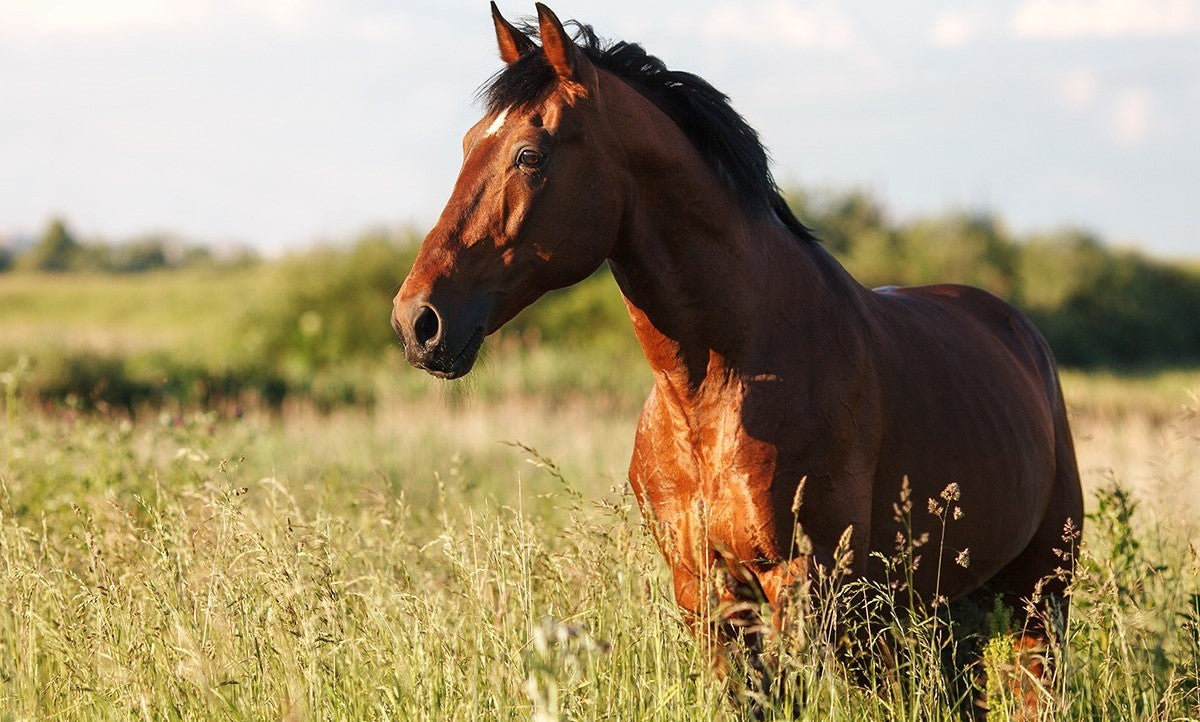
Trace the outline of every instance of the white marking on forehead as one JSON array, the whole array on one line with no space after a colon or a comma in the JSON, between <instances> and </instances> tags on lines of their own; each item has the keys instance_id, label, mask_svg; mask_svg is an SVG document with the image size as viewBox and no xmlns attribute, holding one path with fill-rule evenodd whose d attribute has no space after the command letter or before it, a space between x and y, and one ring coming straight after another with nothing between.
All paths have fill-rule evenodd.
<instances>
[{"instance_id":1,"label":"white marking on forehead","mask_svg":"<svg viewBox=\"0 0 1200 722\"><path fill-rule=\"evenodd\" d=\"M505 109L497 116L493 122L484 133L485 137L490 136L497 132L504 124L506 120L508 109Z\"/></svg>"}]
</instances>

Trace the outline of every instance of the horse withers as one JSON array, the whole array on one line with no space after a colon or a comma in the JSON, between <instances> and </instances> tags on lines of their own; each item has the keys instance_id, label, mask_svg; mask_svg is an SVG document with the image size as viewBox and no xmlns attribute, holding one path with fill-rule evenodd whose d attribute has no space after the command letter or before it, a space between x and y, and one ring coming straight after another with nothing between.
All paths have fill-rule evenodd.
<instances>
[{"instance_id":1,"label":"horse withers","mask_svg":"<svg viewBox=\"0 0 1200 722\"><path fill-rule=\"evenodd\" d=\"M957 598L985 587L1005 596L1022 624L1021 648L1044 648L1047 632L1032 598L1065 610L1073 556L1064 552L1063 529L1080 528L1083 503L1070 430L1052 355L1041 335L1021 312L984 291L956 285L868 290L853 279L794 216L781 196L757 135L714 87L695 75L671 70L635 43L602 44L587 25L573 39L550 9L538 3L540 45L491 6L503 68L483 90L486 114L464 137L462 169L445 207L394 301L392 320L411 363L439 377L455 378L468 373L485 338L546 292L581 281L608 260L654 378L640 420L629 474L632 487L673 571L676 602L697 616L706 602L705 580L716 565L732 572L722 594L729 603L753 595L778 608L792 583L830 570L842 540L852 576L881 581L887 572L879 557L895 549L897 533L934 534L951 554L913 570L911 591L924 600ZM950 488L970 522L940 526L936 518L913 514L907 530L894 512L903 487L912 500L934 499ZM808 540L801 550L795 532L797 522ZM803 479L803 503L792 509Z\"/></svg>"}]
</instances>

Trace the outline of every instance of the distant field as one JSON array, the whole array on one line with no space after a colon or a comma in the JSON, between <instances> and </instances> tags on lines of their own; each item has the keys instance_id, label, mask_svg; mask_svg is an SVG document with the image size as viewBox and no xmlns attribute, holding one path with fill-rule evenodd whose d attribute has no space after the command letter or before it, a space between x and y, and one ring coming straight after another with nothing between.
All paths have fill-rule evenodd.
<instances>
[{"instance_id":1,"label":"distant field","mask_svg":"<svg viewBox=\"0 0 1200 722\"><path fill-rule=\"evenodd\" d=\"M48 347L115 353L169 351L183 358L202 359L215 348L231 346L228 333L241 319L246 307L261 301L264 293L271 292L269 268L168 271L123 276L78 274L58 275L0 274L0 353Z\"/></svg>"},{"instance_id":2,"label":"distant field","mask_svg":"<svg viewBox=\"0 0 1200 722\"><path fill-rule=\"evenodd\" d=\"M128 358L161 353L179 362L215 367L243 360L261 345L260 336L289 321L320 305L311 300L289 307L288 294L296 291L296 270L270 264L244 268L168 271L120 276L79 274L57 275L0 274L0 366L22 354L50 359L70 351ZM512 324L520 330L500 334L487 343L479 370L452 393L499 394L569 388L617 395L626 403L637 403L650 381L627 321L597 323L605 344L598 348L589 345L588 321L599 315L624 314L612 279L599 278L584 291L558 295L553 303L542 302ZM1066 391L1074 408L1118 415L1126 410L1152 411L1160 417L1177 412L1181 390L1195 388L1200 368L1146 373L1064 372ZM366 311L354 317L354 323L371 328L376 335L370 383L382 383L385 396L392 376L397 388L437 393L438 384L405 369L385 323L391 292L379 292L369 297ZM521 340L547 323L567 327L573 317L580 340L565 350L554 342L528 347ZM392 258L393 263L370 271L398 281L406 266Z\"/></svg>"}]
</instances>

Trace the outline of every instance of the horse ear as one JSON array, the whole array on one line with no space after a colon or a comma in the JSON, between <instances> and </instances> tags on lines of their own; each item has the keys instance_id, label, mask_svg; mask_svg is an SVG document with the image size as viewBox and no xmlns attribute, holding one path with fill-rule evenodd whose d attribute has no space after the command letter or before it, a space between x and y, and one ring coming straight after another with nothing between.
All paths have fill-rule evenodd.
<instances>
[{"instance_id":1,"label":"horse ear","mask_svg":"<svg viewBox=\"0 0 1200 722\"><path fill-rule=\"evenodd\" d=\"M573 80L579 64L580 51L566 31L559 19L547 6L539 2L536 6L538 13L542 47L547 59L560 77L564 79Z\"/></svg>"},{"instance_id":2,"label":"horse ear","mask_svg":"<svg viewBox=\"0 0 1200 722\"><path fill-rule=\"evenodd\" d=\"M501 14L494 0L491 4L491 11L496 33L500 56L503 62L510 64L516 61L525 53L536 47L532 40L509 23Z\"/></svg>"}]
</instances>

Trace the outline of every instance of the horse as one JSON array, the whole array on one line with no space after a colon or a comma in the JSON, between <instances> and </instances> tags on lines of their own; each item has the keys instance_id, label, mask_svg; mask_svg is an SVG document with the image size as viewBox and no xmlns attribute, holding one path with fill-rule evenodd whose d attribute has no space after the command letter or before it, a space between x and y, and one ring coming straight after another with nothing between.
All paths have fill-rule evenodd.
<instances>
[{"instance_id":1,"label":"horse","mask_svg":"<svg viewBox=\"0 0 1200 722\"><path fill-rule=\"evenodd\" d=\"M578 283L608 262L654 379L637 427L628 480L673 573L674 601L695 619L708 601L705 581L717 567L730 572L719 594L725 602L762 600L779 610L794 583L829 572L844 552L853 577L881 580L889 573L880 559L901 534L941 536L946 561L913 569L910 590L925 600L958 598L985 587L1003 595L1018 617L1017 648L1045 649L1049 632L1028 600L1055 600L1064 616L1074 559L1063 539L1082 528L1083 500L1067 414L1051 349L1030 320L1013 306L982 290L960 285L868 289L854 279L791 212L772 175L764 145L723 94L695 74L672 70L636 43L602 43L589 26L578 24L573 36L549 8L537 3L537 26L520 30L491 4L502 69L480 90L486 113L463 138L463 165L447 203L393 301L391 321L410 363L437 377L453 379L469 373L485 338L548 291ZM907 531L895 511L900 496L950 500L967 522L943 524L930 515L914 514ZM808 541L799 546L797 524Z\"/></svg>"}]
</instances>

